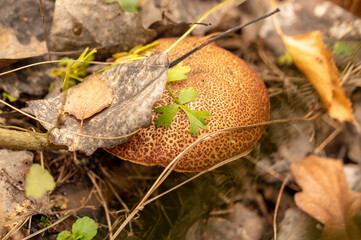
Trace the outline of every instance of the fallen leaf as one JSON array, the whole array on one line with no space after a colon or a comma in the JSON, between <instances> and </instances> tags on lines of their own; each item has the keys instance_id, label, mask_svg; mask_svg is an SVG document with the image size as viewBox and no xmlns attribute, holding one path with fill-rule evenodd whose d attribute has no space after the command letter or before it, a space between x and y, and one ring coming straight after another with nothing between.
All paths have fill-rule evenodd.
<instances>
[{"instance_id":1,"label":"fallen leaf","mask_svg":"<svg viewBox=\"0 0 361 240\"><path fill-rule=\"evenodd\" d=\"M48 191L53 190L55 187L55 183L53 178L51 174L45 169L38 164L33 164L30 169L30 171L26 178L26 195L29 196L41 197L42 196Z\"/></svg>"},{"instance_id":2,"label":"fallen leaf","mask_svg":"<svg viewBox=\"0 0 361 240\"><path fill-rule=\"evenodd\" d=\"M31 57L43 55L47 51L44 38L42 19L39 10L39 5L37 1L33 0L16 1L6 0L2 2L2 7L0 11L0 60L0 67L8 65L16 60ZM50 1L44 1L45 22L50 23L54 4Z\"/></svg>"},{"instance_id":3,"label":"fallen leaf","mask_svg":"<svg viewBox=\"0 0 361 240\"><path fill-rule=\"evenodd\" d=\"M360 42L361 36L360 20L353 14L333 3L329 1L301 0L303 1L277 1L277 4L273 7L277 7L282 10L277 15L279 25L283 32L289 36L295 36L318 30L321 30L327 44L330 48L335 42L347 40L357 45ZM285 48L281 39L275 29L272 19L267 19L261 23L262 25L259 30L259 35L267 47L278 56L279 56L285 53ZM351 61L354 65L361 60L361 53L359 53L347 59L343 56L334 56L335 62L339 67L343 66L346 62Z\"/></svg>"},{"instance_id":4,"label":"fallen leaf","mask_svg":"<svg viewBox=\"0 0 361 240\"><path fill-rule=\"evenodd\" d=\"M93 48L98 47L112 47L112 52L118 52L128 50L132 47L139 44L145 44L155 37L155 32L152 30L147 30L142 27L139 13L130 13L122 9L118 2L107 3L102 0L58 0L55 4L55 9L52 27L49 38L53 50L58 51L63 51L76 50L87 47Z\"/></svg>"},{"instance_id":5,"label":"fallen leaf","mask_svg":"<svg viewBox=\"0 0 361 240\"><path fill-rule=\"evenodd\" d=\"M334 62L332 54L323 43L322 35L320 31L314 31L307 34L289 37L283 34L281 36L286 47L293 59L296 65L306 76L318 93L321 100L331 117L336 119L342 122L347 121L354 122L354 117L352 111L350 100L346 96L339 79L339 72Z\"/></svg>"},{"instance_id":6,"label":"fallen leaf","mask_svg":"<svg viewBox=\"0 0 361 240\"><path fill-rule=\"evenodd\" d=\"M54 81L53 77L49 76L50 71L51 71L48 65L39 65L24 69L11 73L4 75L0 77L0 88L7 92L11 95L15 97L20 97L20 94L25 93L29 95L33 95L37 96L44 95L48 90L50 84ZM10 70L27 65L39 62L44 60L43 57L35 57L33 58L25 59L12 64L11 66L7 66L2 68L3 72Z\"/></svg>"},{"instance_id":7,"label":"fallen leaf","mask_svg":"<svg viewBox=\"0 0 361 240\"><path fill-rule=\"evenodd\" d=\"M359 230L354 223L354 217L361 211L361 194L350 189L346 181L343 171L343 166L341 161L327 158L323 158L312 155L303 160L292 164L291 171L294 176L296 181L301 187L303 191L295 194L295 201L297 206L320 222L324 224L322 236L322 240L357 240L361 239L361 235Z\"/></svg>"},{"instance_id":8,"label":"fallen leaf","mask_svg":"<svg viewBox=\"0 0 361 240\"><path fill-rule=\"evenodd\" d=\"M210 0L206 1L202 0L187 1L177 0L162 1L150 0L146 0L142 6L142 18L143 26L148 27L157 22L162 26L157 26L158 28L161 27L159 34L163 33L163 29L171 29L180 24L186 23L186 25L181 25L179 30L181 31L186 30L188 23L192 23L202 17L206 12L210 10L215 6L219 4L219 0ZM204 35L208 31L217 27L221 23L224 16L237 6L244 2L244 0L236 0L226 4L221 8L209 15L206 20L207 22L212 24L206 27L202 26L196 28L193 32L193 34L198 35ZM166 22L162 21L162 12L167 11L172 17L180 22L167 24Z\"/></svg>"},{"instance_id":9,"label":"fallen leaf","mask_svg":"<svg viewBox=\"0 0 361 240\"><path fill-rule=\"evenodd\" d=\"M64 107L64 112L75 116L78 120L83 120L90 117L99 112L110 105L113 99L112 93L105 82L100 79L94 74L89 77L83 83L79 84L79 88L73 88L69 89L67 94L66 101Z\"/></svg>"},{"instance_id":10,"label":"fallen leaf","mask_svg":"<svg viewBox=\"0 0 361 240\"><path fill-rule=\"evenodd\" d=\"M168 65L168 59L167 54L160 54L134 62L124 63L114 66L103 72L97 75L111 90L114 98L110 106L97 114L85 120L82 127L82 134L101 138L80 137L78 142L77 149L83 151L88 155L92 154L97 148L110 148L126 141L128 137L113 139L108 139L129 134L142 127L148 127L151 123L151 118L152 108L155 102L160 99L163 93L167 79ZM51 141L57 145L67 145L70 151L74 151L75 149L81 122L71 115L61 115L63 103L65 102L66 93L64 92L55 97L42 100L30 101L28 104L33 114L38 118L48 123L41 123L46 129L50 129L59 122L59 126L51 131L50 136ZM74 90L81 87L81 84L70 88Z\"/></svg>"}]
</instances>

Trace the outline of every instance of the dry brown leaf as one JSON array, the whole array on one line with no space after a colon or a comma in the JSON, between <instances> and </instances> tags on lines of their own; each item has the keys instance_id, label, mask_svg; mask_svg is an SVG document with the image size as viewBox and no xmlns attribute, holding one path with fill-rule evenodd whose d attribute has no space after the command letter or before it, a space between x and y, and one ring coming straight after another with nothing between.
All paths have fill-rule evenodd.
<instances>
[{"instance_id":1,"label":"dry brown leaf","mask_svg":"<svg viewBox=\"0 0 361 240\"><path fill-rule=\"evenodd\" d=\"M361 234L354 222L354 217L361 211L361 194L350 189L343 173L343 165L341 161L327 158L322 158L312 155L301 161L292 164L291 171L294 176L296 181L301 187L303 191L295 195L295 201L297 206L320 222L324 224L322 239L327 240L352 240L361 239Z\"/></svg>"},{"instance_id":2,"label":"dry brown leaf","mask_svg":"<svg viewBox=\"0 0 361 240\"><path fill-rule=\"evenodd\" d=\"M80 85L78 88L72 88L68 90L66 101L64 107L64 112L75 116L78 120L83 120L90 117L99 112L110 105L113 99L112 91L108 87L106 83L93 74L82 83Z\"/></svg>"},{"instance_id":3,"label":"dry brown leaf","mask_svg":"<svg viewBox=\"0 0 361 240\"><path fill-rule=\"evenodd\" d=\"M142 27L140 15L138 13L128 12L122 9L119 3L115 1L108 3L102 0L59 0L55 2L55 8L53 20L49 37L49 42L53 51L69 51L82 49L86 47L92 48L103 47L111 52L121 52L129 49L139 44L145 44L154 38L156 34L154 30L149 30Z\"/></svg>"},{"instance_id":4,"label":"dry brown leaf","mask_svg":"<svg viewBox=\"0 0 361 240\"><path fill-rule=\"evenodd\" d=\"M148 127L151 123L151 114L154 103L162 97L167 79L168 67L169 65L167 53L163 53L137 61L116 65L96 75L112 90L113 98L111 105L100 112L80 122L76 117L67 114L63 114L67 95L67 91L46 99L29 101L28 104L32 113L39 119L43 121L42 124L48 130L52 129L49 138L55 145L67 145L70 151L78 150L90 155L98 148L111 148L128 140L129 136L124 136L130 134L143 127ZM81 129L81 134L95 137L79 137L76 133ZM80 88L82 85L75 85L72 89ZM98 100L91 100L99 104ZM59 126L54 129L53 126Z\"/></svg>"},{"instance_id":5,"label":"dry brown leaf","mask_svg":"<svg viewBox=\"0 0 361 240\"><path fill-rule=\"evenodd\" d=\"M307 34L295 36L288 36L281 34L282 39L288 51L292 57L296 65L306 76L318 93L320 98L327 110L330 116L342 122L347 121L354 122L354 117L352 111L350 100L347 98L339 80L339 72L334 62L332 53L327 48L324 44L322 39L322 35L320 31L314 31Z\"/></svg>"}]
</instances>

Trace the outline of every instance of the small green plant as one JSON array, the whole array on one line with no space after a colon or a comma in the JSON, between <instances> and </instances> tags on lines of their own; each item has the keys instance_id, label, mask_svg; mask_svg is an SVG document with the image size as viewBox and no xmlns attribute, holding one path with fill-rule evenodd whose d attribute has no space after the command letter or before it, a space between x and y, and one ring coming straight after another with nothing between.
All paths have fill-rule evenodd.
<instances>
[{"instance_id":1,"label":"small green plant","mask_svg":"<svg viewBox=\"0 0 361 240\"><path fill-rule=\"evenodd\" d=\"M115 62L129 62L138 60L141 58L149 56L151 54L148 54L147 50L151 49L153 47L158 45L160 43L156 41L153 42L144 46L142 45L138 45L133 48L127 52L114 53L113 58L115 58Z\"/></svg>"},{"instance_id":2,"label":"small green plant","mask_svg":"<svg viewBox=\"0 0 361 240\"><path fill-rule=\"evenodd\" d=\"M59 233L57 237L57 240L79 240L77 239L84 240L90 240L94 238L96 236L97 232L97 225L93 219L89 217L85 217L78 219L72 226L72 232L70 232L66 230Z\"/></svg>"},{"instance_id":3,"label":"small green plant","mask_svg":"<svg viewBox=\"0 0 361 240\"><path fill-rule=\"evenodd\" d=\"M166 88L174 99L177 104L171 104L156 108L154 112L162 113L155 121L156 128L164 125L166 129L170 126L179 108L184 111L187 116L189 120L190 126L190 132L193 136L197 137L199 128L207 129L205 118L206 119L210 117L210 113L207 111L198 111L189 109L184 105L194 100L198 97L198 94L194 88L182 89L177 98L171 90L167 84ZM168 78L167 83L186 79L188 78L186 74L191 70L189 66L183 66L181 62L173 68L168 70Z\"/></svg>"},{"instance_id":4,"label":"small green plant","mask_svg":"<svg viewBox=\"0 0 361 240\"><path fill-rule=\"evenodd\" d=\"M48 221L48 218L44 216L41 216L40 222L39 225L43 227L46 227L50 225Z\"/></svg>"},{"instance_id":5,"label":"small green plant","mask_svg":"<svg viewBox=\"0 0 361 240\"><path fill-rule=\"evenodd\" d=\"M347 42L342 42L338 41L334 43L333 48L332 54L335 56L348 56L352 55L354 49L352 45L351 44Z\"/></svg>"},{"instance_id":6,"label":"small green plant","mask_svg":"<svg viewBox=\"0 0 361 240\"><path fill-rule=\"evenodd\" d=\"M289 52L286 51L283 55L279 56L277 60L277 64L280 66L291 66L293 64L293 60Z\"/></svg>"},{"instance_id":7,"label":"small green plant","mask_svg":"<svg viewBox=\"0 0 361 240\"><path fill-rule=\"evenodd\" d=\"M105 0L105 2L110 3L117 1L122 8L123 9L126 11L131 12L139 12L140 0Z\"/></svg>"},{"instance_id":8,"label":"small green plant","mask_svg":"<svg viewBox=\"0 0 361 240\"><path fill-rule=\"evenodd\" d=\"M50 74L52 76L60 76L63 80L62 91L64 91L71 87L75 85L77 81L83 81L85 76L89 75L87 69L90 64L90 62L94 60L94 54L96 53L96 49L91 50L93 51L88 52L88 48L86 48L76 61L74 59L66 57L62 58L58 64L58 68L54 69Z\"/></svg>"},{"instance_id":9,"label":"small green plant","mask_svg":"<svg viewBox=\"0 0 361 240\"><path fill-rule=\"evenodd\" d=\"M53 178L51 174L45 169L38 164L33 164L30 169L29 173L26 177L26 184L25 188L27 196L31 196L40 197L47 192L47 191L52 190L55 188L55 183Z\"/></svg>"},{"instance_id":10,"label":"small green plant","mask_svg":"<svg viewBox=\"0 0 361 240\"><path fill-rule=\"evenodd\" d=\"M18 100L18 98L11 95L9 93L3 92L2 95L6 100L7 98L10 102L14 102Z\"/></svg>"}]
</instances>

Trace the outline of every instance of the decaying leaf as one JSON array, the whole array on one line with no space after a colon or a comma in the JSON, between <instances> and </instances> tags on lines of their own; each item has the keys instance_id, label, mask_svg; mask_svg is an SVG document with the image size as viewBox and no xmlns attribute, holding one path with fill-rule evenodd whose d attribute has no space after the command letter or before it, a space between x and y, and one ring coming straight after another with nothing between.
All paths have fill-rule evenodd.
<instances>
[{"instance_id":1,"label":"decaying leaf","mask_svg":"<svg viewBox=\"0 0 361 240\"><path fill-rule=\"evenodd\" d=\"M160 54L139 61L127 63L123 63L110 68L97 76L110 88L113 95L113 101L109 107L87 119L85 119L82 128L82 134L97 137L109 138L105 139L82 137L79 138L77 149L83 151L90 156L97 148L110 148L127 140L126 137L118 139L108 139L129 134L141 127L149 126L151 122L151 111L154 104L163 94L167 79L168 65L168 59L167 54ZM51 133L51 141L55 144L68 146L70 151L74 151L76 144L81 121L70 115L61 115L63 104L66 100L65 98L67 94L64 92L55 97L44 100L31 101L28 103L31 110L36 117L49 123L42 125L48 130L52 128L58 121L59 125ZM82 88L82 85L78 85L70 89Z\"/></svg>"},{"instance_id":2,"label":"decaying leaf","mask_svg":"<svg viewBox=\"0 0 361 240\"><path fill-rule=\"evenodd\" d=\"M78 88L73 88L69 89L67 94L66 101L64 107L64 112L75 116L78 120L83 120L90 117L99 112L110 105L112 101L113 97L111 90L108 88L106 83L94 74L87 78L87 80L80 84Z\"/></svg>"},{"instance_id":3,"label":"decaying leaf","mask_svg":"<svg viewBox=\"0 0 361 240\"><path fill-rule=\"evenodd\" d=\"M291 171L294 176L296 181L301 187L303 191L295 195L295 201L297 206L320 222L324 224L322 239L327 240L354 240L361 239L361 235L359 230L354 223L354 217L361 211L361 194L350 189L343 173L343 166L341 161L327 158L322 158L312 155L301 161L292 164Z\"/></svg>"},{"instance_id":4,"label":"decaying leaf","mask_svg":"<svg viewBox=\"0 0 361 240\"><path fill-rule=\"evenodd\" d=\"M290 53L296 65L306 76L318 93L321 100L331 117L336 119L342 122L347 121L354 122L354 117L352 111L350 100L347 98L339 80L339 72L334 62L332 54L323 43L321 31L314 31L307 34L290 37L283 34L281 36L288 52Z\"/></svg>"},{"instance_id":5,"label":"decaying leaf","mask_svg":"<svg viewBox=\"0 0 361 240\"><path fill-rule=\"evenodd\" d=\"M4 0L1 5L0 16L0 60L0 67L7 65L15 60L20 59L37 56L41 55L46 52L46 48L44 39L43 26L39 8L38 2L33 0L16 1ZM48 23L51 21L51 14L54 4L49 1L44 1L44 11L49 14L45 14L45 22Z\"/></svg>"},{"instance_id":6,"label":"decaying leaf","mask_svg":"<svg viewBox=\"0 0 361 240\"><path fill-rule=\"evenodd\" d=\"M116 2L111 3L107 3L102 0L60 0L55 3L54 19L49 39L53 50L60 51L76 50L87 47L93 48L96 47L113 47L112 51L115 52L125 51L136 45L148 42L155 36L154 30L146 30L141 25L141 20L139 14L127 12Z\"/></svg>"},{"instance_id":7,"label":"decaying leaf","mask_svg":"<svg viewBox=\"0 0 361 240\"><path fill-rule=\"evenodd\" d=\"M53 77L49 76L50 70L48 65L39 65L33 67L20 70L15 72L0 76L0 88L4 90L10 94L15 97L19 97L23 93L37 96L44 95L48 90L49 86L54 79ZM30 64L36 63L44 60L43 57L35 57L33 58L25 59L12 64L11 66L7 66L2 68L3 72L10 70Z\"/></svg>"},{"instance_id":8,"label":"decaying leaf","mask_svg":"<svg viewBox=\"0 0 361 240\"><path fill-rule=\"evenodd\" d=\"M218 5L220 1L216 0L210 0L206 1L202 0L185 1L179 0L146 0L143 5L142 10L142 21L144 26L147 27L157 22L162 21L162 12L166 11L175 19L186 24L184 25L178 25L183 23L176 22L171 25L181 27L180 31L187 30L188 23L193 23L197 19L204 15L207 11L211 10L214 6ZM207 22L211 23L211 25L206 27L205 26L196 28L193 32L193 34L198 35L204 35L208 31L218 26L221 22L223 17L238 5L245 1L243 0L235 0L237 1L232 1L221 8L207 17ZM168 30L166 23L162 22L162 26L156 26Z\"/></svg>"}]
</instances>

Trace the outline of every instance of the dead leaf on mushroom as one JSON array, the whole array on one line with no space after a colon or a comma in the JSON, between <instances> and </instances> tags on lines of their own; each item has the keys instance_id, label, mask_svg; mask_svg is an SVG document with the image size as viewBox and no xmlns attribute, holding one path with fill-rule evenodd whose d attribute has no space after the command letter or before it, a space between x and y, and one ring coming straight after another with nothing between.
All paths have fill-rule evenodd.
<instances>
[{"instance_id":1,"label":"dead leaf on mushroom","mask_svg":"<svg viewBox=\"0 0 361 240\"><path fill-rule=\"evenodd\" d=\"M288 51L292 57L296 65L306 76L316 90L322 102L326 108L330 116L342 122L347 121L354 122L354 117L353 115L350 101L346 96L339 79L339 72L334 62L332 54L323 43L322 35L320 31L314 31L307 34L296 36L289 36L281 34L282 39Z\"/></svg>"},{"instance_id":2,"label":"dead leaf on mushroom","mask_svg":"<svg viewBox=\"0 0 361 240\"><path fill-rule=\"evenodd\" d=\"M323 158L312 155L301 161L292 164L291 171L294 176L296 181L301 187L303 191L295 195L295 201L297 206L320 222L324 224L322 236L322 240L335 240L339 239L348 240L356 240L361 239L361 234L354 222L354 218L361 211L361 194L350 189L346 181L343 171L343 163L334 159Z\"/></svg>"},{"instance_id":3,"label":"dead leaf on mushroom","mask_svg":"<svg viewBox=\"0 0 361 240\"><path fill-rule=\"evenodd\" d=\"M78 88L72 88L68 90L66 101L64 107L64 112L75 116L78 120L83 120L90 117L99 112L110 105L113 99L113 96L110 88L108 88L107 84L94 74L93 74L82 83L80 85Z\"/></svg>"},{"instance_id":4,"label":"dead leaf on mushroom","mask_svg":"<svg viewBox=\"0 0 361 240\"><path fill-rule=\"evenodd\" d=\"M110 148L126 141L128 137L118 138L122 136L135 132L138 128L150 126L151 122L151 118L152 108L155 102L160 99L163 93L167 79L168 67L168 58L166 53L157 55L134 62L120 64L110 68L97 76L102 80L90 79L90 81L101 82L110 88L113 95L112 100L108 91L106 94L108 99L101 103L101 107L95 110L90 108L94 105L87 100L72 109L68 104L67 111L76 116L78 119L89 117L83 121L82 129L81 126L81 121L70 115L61 115L63 103L65 103L67 94L64 92L55 97L42 100L31 101L27 103L34 115L47 123L42 123L45 128L49 130L59 122L59 126L51 131L50 136L51 141L57 145L67 145L70 151L79 150L84 152L88 155L92 154L97 148ZM73 86L74 91L73 104L77 105L77 97L86 95L86 88L81 85ZM80 137L78 142L78 133L80 129L82 134L95 137ZM94 94L101 98L101 93L96 90ZM79 93L74 93L80 88L85 88ZM109 100L111 100L110 106L104 109L109 104ZM99 101L94 103L99 106ZM97 112L99 114L91 115Z\"/></svg>"}]
</instances>

